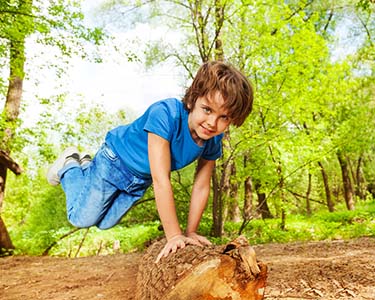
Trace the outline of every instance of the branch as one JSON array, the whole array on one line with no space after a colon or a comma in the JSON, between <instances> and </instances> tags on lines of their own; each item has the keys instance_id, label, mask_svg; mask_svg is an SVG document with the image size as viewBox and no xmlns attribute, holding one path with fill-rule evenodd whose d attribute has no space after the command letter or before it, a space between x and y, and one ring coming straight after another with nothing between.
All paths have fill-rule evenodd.
<instances>
[{"instance_id":1,"label":"branch","mask_svg":"<svg viewBox=\"0 0 375 300\"><path fill-rule=\"evenodd\" d=\"M300 7L293 12L290 16L285 19L285 20L289 20L301 11L305 9L315 1L313 0L308 1L303 7Z\"/></svg>"},{"instance_id":2,"label":"branch","mask_svg":"<svg viewBox=\"0 0 375 300\"><path fill-rule=\"evenodd\" d=\"M80 243L76 252L75 256L74 256L75 258L79 256L78 255L85 240L89 231L90 227L88 227L85 232L83 237Z\"/></svg>"},{"instance_id":3,"label":"branch","mask_svg":"<svg viewBox=\"0 0 375 300\"><path fill-rule=\"evenodd\" d=\"M10 170L16 175L20 175L23 171L19 165L3 150L0 150L0 164L3 165Z\"/></svg>"},{"instance_id":4,"label":"branch","mask_svg":"<svg viewBox=\"0 0 375 300\"><path fill-rule=\"evenodd\" d=\"M151 198L143 199L139 200L136 202L135 203L133 207L137 206L143 203L154 200L156 199L153 197Z\"/></svg>"},{"instance_id":5,"label":"branch","mask_svg":"<svg viewBox=\"0 0 375 300\"><path fill-rule=\"evenodd\" d=\"M166 57L166 58L171 57L175 57L178 61L188 73L189 74L189 78L193 79L194 77L194 75L188 65L186 60L182 58L179 54L175 53L177 54L172 54Z\"/></svg>"},{"instance_id":6,"label":"branch","mask_svg":"<svg viewBox=\"0 0 375 300\"><path fill-rule=\"evenodd\" d=\"M323 31L326 32L327 32L328 27L330 23L331 22L334 15L333 10L331 10L329 14L329 17L325 26L324 27Z\"/></svg>"},{"instance_id":7,"label":"branch","mask_svg":"<svg viewBox=\"0 0 375 300\"><path fill-rule=\"evenodd\" d=\"M295 197L298 199L299 198L301 198L306 199L307 197L291 190L289 189L285 189ZM317 200L309 198L309 200L320 204L322 205L326 204L324 202Z\"/></svg>"},{"instance_id":8,"label":"branch","mask_svg":"<svg viewBox=\"0 0 375 300\"><path fill-rule=\"evenodd\" d=\"M25 13L21 11L17 10L0 10L0 15L3 14L19 15L28 16L26 17L36 18L37 16L31 14Z\"/></svg>"},{"instance_id":9,"label":"branch","mask_svg":"<svg viewBox=\"0 0 375 300\"><path fill-rule=\"evenodd\" d=\"M357 16L360 22L364 28L366 32L366 34L367 36L371 46L373 46L373 44L371 34L366 23L364 22L360 16Z\"/></svg>"},{"instance_id":10,"label":"branch","mask_svg":"<svg viewBox=\"0 0 375 300\"><path fill-rule=\"evenodd\" d=\"M60 238L56 240L46 248L42 254L42 256L47 256L50 250L60 241L72 234L81 229L82 228L74 228L74 229L61 236Z\"/></svg>"}]
</instances>

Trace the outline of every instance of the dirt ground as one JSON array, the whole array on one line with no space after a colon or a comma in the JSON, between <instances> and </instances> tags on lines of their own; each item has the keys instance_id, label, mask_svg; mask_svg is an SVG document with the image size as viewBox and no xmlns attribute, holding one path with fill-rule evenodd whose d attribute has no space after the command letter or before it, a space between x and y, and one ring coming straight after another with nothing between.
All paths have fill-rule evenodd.
<instances>
[{"instance_id":1,"label":"dirt ground","mask_svg":"<svg viewBox=\"0 0 375 300\"><path fill-rule=\"evenodd\" d=\"M361 238L348 241L340 241L260 245L254 246L258 259L268 265L269 270L264 299L280 299L284 300L307 299L375 299L375 238ZM97 299L124 300L135 300L136 277L138 265L142 257L142 253L133 253L129 254L119 254L111 256L101 256L71 259L51 257L8 257L0 258L0 300L22 300L26 299L41 300L93 300Z\"/></svg>"}]
</instances>

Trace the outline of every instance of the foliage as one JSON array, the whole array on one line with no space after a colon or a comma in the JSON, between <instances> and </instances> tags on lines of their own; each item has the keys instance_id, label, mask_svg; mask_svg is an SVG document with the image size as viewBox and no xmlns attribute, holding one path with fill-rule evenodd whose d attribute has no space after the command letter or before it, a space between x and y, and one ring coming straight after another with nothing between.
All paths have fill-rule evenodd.
<instances>
[{"instance_id":1,"label":"foliage","mask_svg":"<svg viewBox=\"0 0 375 300\"><path fill-rule=\"evenodd\" d=\"M373 47L372 38L375 28L372 16L374 7L370 2L345 1L345 6L338 6L335 1L290 1L279 3L272 1L226 1L222 2L202 0L193 2L173 1L160 1L142 5L142 15L150 11L150 16L172 29L177 27L185 33L179 42L168 43L157 41L149 47L145 64L155 64L169 58L186 69L186 77L191 77L201 60L215 58L214 44L220 41L226 59L238 66L252 81L256 92L253 112L244 126L240 129L231 131L231 150L236 158L237 174L232 180L240 183L249 175L256 184L259 192L266 194L266 199L279 217L287 209L293 209L294 201L292 194L304 194L307 189L309 174L313 175L312 198L321 199L324 195L321 168L333 175L324 184L329 185L336 195L341 195L341 183L336 180L341 176L336 153L343 153L352 164L352 183L358 187L362 184L354 176L354 162L367 153L373 154L374 134L371 129L374 124L373 62L367 58ZM349 46L341 44L339 32L343 32L349 22L353 29L345 31L354 45L356 56L337 48ZM365 173L369 173L368 159L359 168ZM249 157L247 167L243 169L241 160L245 155ZM122 3L129 10L132 2ZM222 14L222 20L217 20L219 9Z\"/></svg>"},{"instance_id":2,"label":"foliage","mask_svg":"<svg viewBox=\"0 0 375 300\"><path fill-rule=\"evenodd\" d=\"M22 182L24 188L15 190L9 189L6 196L7 200L4 207L3 217L7 223L11 237L16 247L15 254L42 255L45 250L56 243L48 253L52 255L67 256L83 255L110 254L121 251L125 252L143 249L145 243L149 240L154 239L162 234L158 229L159 222L150 222L145 221L128 227L127 217L125 217L123 223L110 230L102 231L91 227L86 237L86 229L82 229L61 240L62 236L73 230L66 217L65 196L61 188L51 187L46 183L44 172L40 172L34 179L26 176L16 177L12 174L9 179L11 186L13 181ZM142 214L142 210L134 209L135 213ZM84 238L84 247L78 247ZM120 244L119 249L113 247L116 243Z\"/></svg>"},{"instance_id":3,"label":"foliage","mask_svg":"<svg viewBox=\"0 0 375 300\"><path fill-rule=\"evenodd\" d=\"M130 213L126 215L120 224L109 230L102 231L93 227L88 230L83 228L61 240L62 236L73 229L66 221L63 192L58 188L52 188L45 184L41 178L36 178L34 183L43 182L42 185L31 188L32 184L30 179L23 177L25 189L18 192L10 191L7 199L4 217L8 225L12 239L17 247L15 254L41 255L50 245L54 245L49 252L50 255L75 257L73 256L101 255L142 250L151 241L163 235L163 232L158 229L160 223L157 217L154 201L150 200L133 208ZM253 219L245 229L243 233L249 240L251 244L268 243L282 243L289 242L355 238L362 236L375 236L375 201L371 196L366 200L357 202L356 211L347 211L343 205L339 205L336 212L329 213L321 209L315 211L312 217L295 213L287 215L286 230L280 229L280 219ZM206 235L214 243L224 243L237 236L241 223L225 222L225 228L226 235L220 239L210 237L212 222L209 211L206 211L201 222L200 233ZM178 210L180 219L186 219L181 211L187 211L186 206ZM23 204L19 199L28 199ZM15 180L13 175L10 180ZM27 198L22 195L28 194Z\"/></svg>"},{"instance_id":4,"label":"foliage","mask_svg":"<svg viewBox=\"0 0 375 300\"><path fill-rule=\"evenodd\" d=\"M333 240L336 239L350 239L365 236L375 237L375 199L371 199L357 203L357 207L355 211L346 211L342 205L335 213L329 213L325 211L315 212L312 217L298 214L292 214L287 216L286 230L280 229L280 221L276 219L256 220L252 220L249 225L243 233L247 237L251 244L276 243L281 243L301 241ZM217 243L222 243L236 237L239 228L239 224L229 222L225 224L227 235L222 239L213 239Z\"/></svg>"},{"instance_id":5,"label":"foliage","mask_svg":"<svg viewBox=\"0 0 375 300\"><path fill-rule=\"evenodd\" d=\"M30 37L31 44L33 43L45 46L38 55L43 55L55 52L54 60L60 60L64 56L69 57L76 55L83 57L92 57L89 45L100 46L105 39L105 32L99 27L90 28L84 22L84 16L81 11L79 1L67 1L63 0L53 1L36 0L20 1L2 1L0 5L0 64L1 70L6 64L6 58L9 54L9 51L18 50L15 48L22 46L17 44L25 40L25 38ZM23 68L19 67L19 72L26 72ZM52 68L50 67L57 64L51 64L47 67ZM60 53L55 53L57 49Z\"/></svg>"},{"instance_id":6,"label":"foliage","mask_svg":"<svg viewBox=\"0 0 375 300\"><path fill-rule=\"evenodd\" d=\"M154 26L159 23L169 30L179 29L181 39L175 42L155 41L147 46L145 64L153 65L169 60L185 69L184 79L190 78L202 60L216 58L215 42L220 42L226 60L239 67L252 81L256 93L253 112L242 128L231 128L229 146L224 149L224 157L236 165L236 173L231 175L230 182L239 186L238 197L226 202L236 202L244 220L245 202L244 181L249 178L253 182L251 220L242 232L256 243L317 240L321 239L350 238L363 235L374 236L374 203L370 196L375 194L375 131L374 39L375 25L373 16L375 7L372 1L344 1L340 5L335 1L234 1L191 1L111 1L106 3L107 15L103 20L127 30L139 22L149 22ZM103 106L91 106L86 99L78 98L74 105L67 104L65 94L48 99L38 99L46 109L34 127L18 129L18 135L23 138L14 142L12 149L16 158L26 166L26 174L16 178L10 177L10 188L7 192L3 215L20 252L38 254L49 245L71 229L64 216L63 192L46 186L41 170L67 145L76 144L81 150L94 154L109 128L130 121L128 112L109 114ZM157 231L158 217L151 188L140 204L126 216L119 226L105 232L80 230L54 247L52 252L58 255L74 255L81 240L86 239L80 253L112 253L114 240L120 240L123 252L139 247L145 241L162 234ZM77 36L99 43L100 31L87 30L80 26L83 16L75 4L67 9L63 1L54 2L55 6L36 0L32 9L39 18L31 19L23 15L18 24L26 25L24 35L37 32L36 39L48 47L57 44L62 54L77 54L85 56L84 45L76 47ZM172 174L178 216L183 226L186 224L190 193L194 169L193 165ZM346 211L344 204L343 175L337 157L339 152L348 163L348 173L356 206L356 211ZM17 37L19 27L10 25L12 16L0 13L0 34ZM210 203L201 221L200 231L209 237L212 229L212 203ZM262 194L274 218L261 220L257 207ZM238 234L240 223L225 222L226 240ZM0 36L0 57L5 58L7 52L6 39ZM331 196L336 212L327 213L327 196ZM217 16L219 7L223 17L219 26ZM308 202L312 215L306 218ZM328 180L324 181L322 170L327 174ZM5 66L7 60L1 60L0 65ZM219 166L227 162L219 161Z\"/></svg>"},{"instance_id":7,"label":"foliage","mask_svg":"<svg viewBox=\"0 0 375 300\"><path fill-rule=\"evenodd\" d=\"M48 99L41 99L41 102L46 108L35 125L24 128L24 126L18 130L18 135L23 141L20 148L27 152L29 161L24 165L28 165L28 172L32 174L41 168L46 168L49 163L64 149L69 146L74 145L78 147L80 151L94 155L104 141L105 135L109 129L121 124L126 124L130 119L124 111L118 111L112 114L106 112L106 108L100 104L93 104L89 105L79 98L75 104L68 104L66 100L66 95L59 95ZM71 105L71 110L66 109L67 105ZM60 112L57 115L53 112Z\"/></svg>"}]
</instances>

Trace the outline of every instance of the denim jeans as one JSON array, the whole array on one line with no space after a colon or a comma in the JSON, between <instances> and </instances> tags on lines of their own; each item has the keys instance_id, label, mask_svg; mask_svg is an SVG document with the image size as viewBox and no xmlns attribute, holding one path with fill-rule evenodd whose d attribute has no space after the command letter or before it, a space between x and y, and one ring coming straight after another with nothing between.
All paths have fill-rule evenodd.
<instances>
[{"instance_id":1,"label":"denim jeans","mask_svg":"<svg viewBox=\"0 0 375 300\"><path fill-rule=\"evenodd\" d=\"M67 215L71 224L77 227L85 227L96 226L101 229L107 229L112 227L117 224L126 213L144 194L146 190L152 183L152 179L145 179L132 175L125 165L107 145L103 144L91 162L83 168L76 162L70 163L59 171L60 180L64 191L66 195Z\"/></svg>"}]
</instances>

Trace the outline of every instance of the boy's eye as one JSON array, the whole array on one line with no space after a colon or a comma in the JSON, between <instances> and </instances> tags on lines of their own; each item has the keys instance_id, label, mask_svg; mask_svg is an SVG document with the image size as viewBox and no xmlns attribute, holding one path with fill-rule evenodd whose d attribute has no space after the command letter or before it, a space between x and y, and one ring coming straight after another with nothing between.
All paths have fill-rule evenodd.
<instances>
[{"instance_id":1,"label":"boy's eye","mask_svg":"<svg viewBox=\"0 0 375 300\"><path fill-rule=\"evenodd\" d=\"M203 111L206 113L210 113L211 111L211 109L207 107L203 107Z\"/></svg>"}]
</instances>

